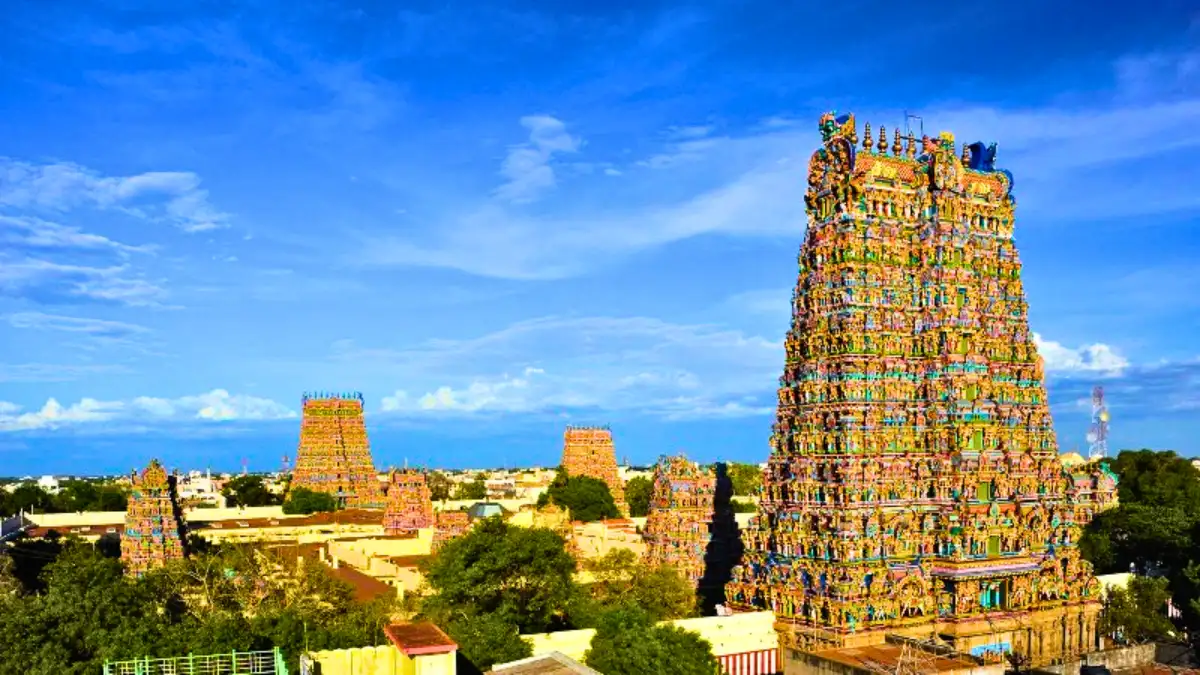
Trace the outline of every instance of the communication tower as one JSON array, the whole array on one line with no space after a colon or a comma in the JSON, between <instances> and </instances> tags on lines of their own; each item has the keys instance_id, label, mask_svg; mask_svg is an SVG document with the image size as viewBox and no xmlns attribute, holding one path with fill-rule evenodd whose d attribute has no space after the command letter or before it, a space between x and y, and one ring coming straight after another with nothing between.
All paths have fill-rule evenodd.
<instances>
[{"instance_id":1,"label":"communication tower","mask_svg":"<svg viewBox=\"0 0 1200 675\"><path fill-rule=\"evenodd\" d=\"M1104 400L1103 387L1098 386L1093 389L1092 400L1092 406L1091 423L1087 437L1089 445L1089 460L1095 460L1107 457L1107 445L1110 415Z\"/></svg>"}]
</instances>

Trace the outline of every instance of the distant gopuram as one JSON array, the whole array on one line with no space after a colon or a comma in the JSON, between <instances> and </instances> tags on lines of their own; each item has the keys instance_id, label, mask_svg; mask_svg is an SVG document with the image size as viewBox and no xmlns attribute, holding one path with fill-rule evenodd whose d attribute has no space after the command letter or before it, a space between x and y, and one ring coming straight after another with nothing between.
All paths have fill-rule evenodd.
<instances>
[{"instance_id":1,"label":"distant gopuram","mask_svg":"<svg viewBox=\"0 0 1200 675\"><path fill-rule=\"evenodd\" d=\"M133 472L131 476L132 487L128 502L123 533L120 541L121 557L128 574L139 576L152 569L162 567L169 561L183 558L185 554L184 540L186 532L177 498L174 477L169 476L158 460L154 458L141 473Z\"/></svg>"},{"instance_id":2,"label":"distant gopuram","mask_svg":"<svg viewBox=\"0 0 1200 675\"><path fill-rule=\"evenodd\" d=\"M384 508L384 487L377 478L371 456L364 416L362 395L358 393L345 394L304 395L300 438L291 485L333 495L342 507L365 508Z\"/></svg>"},{"instance_id":3,"label":"distant gopuram","mask_svg":"<svg viewBox=\"0 0 1200 675\"><path fill-rule=\"evenodd\" d=\"M647 543L646 560L653 565L665 565L676 569L695 586L699 584L705 572L705 558L711 537L710 528L714 512L715 479L711 471L704 470L680 454L673 457L661 456L655 468L650 506L644 530L644 537Z\"/></svg>"},{"instance_id":4,"label":"distant gopuram","mask_svg":"<svg viewBox=\"0 0 1200 675\"><path fill-rule=\"evenodd\" d=\"M471 527L469 516L465 511L439 511L435 513L434 534L432 545L432 549L435 553L448 542L466 533Z\"/></svg>"},{"instance_id":5,"label":"distant gopuram","mask_svg":"<svg viewBox=\"0 0 1200 675\"><path fill-rule=\"evenodd\" d=\"M771 608L778 616L783 646L801 652L881 644L889 633L924 639L933 636L956 650L995 660L1010 650L1031 657L1034 667L1096 649L1101 586L1076 548L1082 525L1115 501L1115 477L1102 464L1087 465L1070 474L1060 465L1042 367L1029 327L1014 232L1013 178L995 167L995 146L976 143L957 149L952 135L918 139L895 132L891 146L883 128L875 140L866 125L860 145L853 116L830 114L819 121L824 145L811 156L806 197L808 228L802 247L769 460L757 520L742 534L747 552L726 589L728 604L737 609Z\"/></svg>"},{"instance_id":6,"label":"distant gopuram","mask_svg":"<svg viewBox=\"0 0 1200 675\"><path fill-rule=\"evenodd\" d=\"M394 471L390 472L383 520L384 534L391 535L405 534L433 526L434 516L432 497L423 472L412 470Z\"/></svg>"},{"instance_id":7,"label":"distant gopuram","mask_svg":"<svg viewBox=\"0 0 1200 675\"><path fill-rule=\"evenodd\" d=\"M624 485L619 476L615 455L612 433L610 427L582 427L568 426L565 433L562 466L568 475L588 476L604 481L608 486L618 509L623 516L628 516L628 508L624 498Z\"/></svg>"}]
</instances>

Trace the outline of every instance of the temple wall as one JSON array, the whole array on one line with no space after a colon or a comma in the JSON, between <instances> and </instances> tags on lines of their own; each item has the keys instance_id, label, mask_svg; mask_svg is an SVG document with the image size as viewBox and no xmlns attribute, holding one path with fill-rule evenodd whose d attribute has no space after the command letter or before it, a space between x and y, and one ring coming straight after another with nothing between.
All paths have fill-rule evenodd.
<instances>
[{"instance_id":1,"label":"temple wall","mask_svg":"<svg viewBox=\"0 0 1200 675\"><path fill-rule=\"evenodd\" d=\"M712 645L714 655L718 657L778 648L778 638L774 628L775 615L771 612L756 612L723 617L707 617L663 622L698 634ZM588 649L595 633L594 629L583 629L521 636L532 646L534 656L556 651L580 661Z\"/></svg>"},{"instance_id":2,"label":"temple wall","mask_svg":"<svg viewBox=\"0 0 1200 675\"><path fill-rule=\"evenodd\" d=\"M390 644L381 646L310 652L309 657L318 664L316 672L320 675L456 675L456 653L421 655L411 659Z\"/></svg>"},{"instance_id":3,"label":"temple wall","mask_svg":"<svg viewBox=\"0 0 1200 675\"><path fill-rule=\"evenodd\" d=\"M253 519L277 519L282 520L308 517L303 515L284 515L281 506L263 506L265 507L184 509L184 520L189 523L231 521ZM27 514L27 518L38 527L54 528L87 527L122 524L125 517L125 511L37 514Z\"/></svg>"},{"instance_id":4,"label":"temple wall","mask_svg":"<svg viewBox=\"0 0 1200 675\"><path fill-rule=\"evenodd\" d=\"M463 510L481 501L498 504L508 511L515 513L521 510L522 506L530 506L536 504L536 497L532 498L518 499L495 499L473 500L456 500L434 501L434 511L458 511Z\"/></svg>"},{"instance_id":5,"label":"temple wall","mask_svg":"<svg viewBox=\"0 0 1200 675\"><path fill-rule=\"evenodd\" d=\"M1081 665L1103 665L1116 672L1134 669L1152 664L1155 660L1156 645L1152 644L1139 645L1089 653L1083 660L1075 660L1065 664L1038 668L1035 672L1059 675L1065 675L1078 673Z\"/></svg>"}]
</instances>

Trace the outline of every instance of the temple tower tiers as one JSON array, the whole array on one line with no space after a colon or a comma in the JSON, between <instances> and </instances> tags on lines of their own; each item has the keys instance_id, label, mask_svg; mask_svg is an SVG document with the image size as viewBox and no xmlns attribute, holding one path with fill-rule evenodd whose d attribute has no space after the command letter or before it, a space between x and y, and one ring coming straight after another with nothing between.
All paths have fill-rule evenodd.
<instances>
[{"instance_id":1,"label":"temple tower tiers","mask_svg":"<svg viewBox=\"0 0 1200 675\"><path fill-rule=\"evenodd\" d=\"M647 544L646 561L654 565L665 565L675 568L694 585L698 585L705 573L705 557L711 537L710 526L713 518L715 480L711 471L701 469L698 465L680 455L673 457L661 456L655 468L649 513L644 531Z\"/></svg>"},{"instance_id":2,"label":"temple tower tiers","mask_svg":"<svg viewBox=\"0 0 1200 675\"><path fill-rule=\"evenodd\" d=\"M177 497L174 477L169 476L158 460L154 459L140 474L134 472L131 477L132 487L127 507L124 530L121 537L121 557L128 573L139 576L151 569L162 567L169 561L183 558L185 554L184 540L185 530Z\"/></svg>"},{"instance_id":3,"label":"temple tower tiers","mask_svg":"<svg viewBox=\"0 0 1200 675\"><path fill-rule=\"evenodd\" d=\"M604 481L608 486L618 509L623 515L628 516L628 508L624 498L624 482L619 478L611 429L607 427L580 427L568 426L565 433L562 466L569 475L577 475L588 476Z\"/></svg>"},{"instance_id":4,"label":"temple tower tiers","mask_svg":"<svg viewBox=\"0 0 1200 675\"><path fill-rule=\"evenodd\" d=\"M1070 475L1060 466L1042 368L1029 328L1014 231L1013 178L994 166L995 145L966 145L960 158L950 133L935 139L873 137L867 124L860 150L854 117L826 114L819 123L824 145L811 156L805 200L809 225L799 253L799 272L759 513L742 537L747 551L726 592L733 607L774 609L793 648L809 650L877 642L889 631L928 637L931 630L963 651L1020 650L1040 662L1094 646L1100 586L1075 547L1083 525L1115 500L1115 476L1096 464Z\"/></svg>"},{"instance_id":5,"label":"temple tower tiers","mask_svg":"<svg viewBox=\"0 0 1200 675\"><path fill-rule=\"evenodd\" d=\"M425 473L413 470L391 471L389 478L385 511L383 517L383 525L386 535L395 535L407 533L433 526L434 516L431 492L426 483Z\"/></svg>"},{"instance_id":6,"label":"temple tower tiers","mask_svg":"<svg viewBox=\"0 0 1200 675\"><path fill-rule=\"evenodd\" d=\"M468 514L464 511L437 511L435 517L435 529L432 544L433 552L437 551L447 542L466 533L470 528L470 522Z\"/></svg>"},{"instance_id":7,"label":"temple tower tiers","mask_svg":"<svg viewBox=\"0 0 1200 675\"><path fill-rule=\"evenodd\" d=\"M383 486L377 479L371 456L364 416L362 394L355 393L327 396L304 396L300 438L291 485L334 495L343 506L361 508L380 508L384 506Z\"/></svg>"}]
</instances>

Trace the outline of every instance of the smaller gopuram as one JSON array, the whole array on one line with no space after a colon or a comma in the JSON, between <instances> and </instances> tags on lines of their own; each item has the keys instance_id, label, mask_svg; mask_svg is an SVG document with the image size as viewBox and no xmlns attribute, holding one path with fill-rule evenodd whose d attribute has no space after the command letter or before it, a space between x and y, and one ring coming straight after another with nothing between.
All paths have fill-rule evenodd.
<instances>
[{"instance_id":1,"label":"smaller gopuram","mask_svg":"<svg viewBox=\"0 0 1200 675\"><path fill-rule=\"evenodd\" d=\"M291 485L333 495L341 507L362 508L384 508L383 484L377 479L371 455L365 422L362 395L358 393L343 394L306 394L303 398L300 438Z\"/></svg>"},{"instance_id":2,"label":"smaller gopuram","mask_svg":"<svg viewBox=\"0 0 1200 675\"><path fill-rule=\"evenodd\" d=\"M470 520L468 514L464 511L438 511L435 516L435 528L432 546L433 552L437 552L445 543L467 532L470 528Z\"/></svg>"},{"instance_id":3,"label":"smaller gopuram","mask_svg":"<svg viewBox=\"0 0 1200 675\"><path fill-rule=\"evenodd\" d=\"M623 516L628 516L628 507L624 499L624 485L618 472L611 429L607 426L599 427L568 426L565 433L562 466L568 475L587 476L601 480L608 485L616 506Z\"/></svg>"},{"instance_id":4,"label":"smaller gopuram","mask_svg":"<svg viewBox=\"0 0 1200 675\"><path fill-rule=\"evenodd\" d=\"M681 454L673 457L661 456L655 468L650 507L644 531L647 544L646 561L653 565L665 565L676 569L696 587L705 573L705 557L711 537L710 526L714 511L715 480L711 471L704 470Z\"/></svg>"},{"instance_id":5,"label":"smaller gopuram","mask_svg":"<svg viewBox=\"0 0 1200 675\"><path fill-rule=\"evenodd\" d=\"M432 526L434 522L434 516L431 492L427 485L424 472L411 470L393 471L389 475L386 505L383 520L385 535L399 535L409 533Z\"/></svg>"},{"instance_id":6,"label":"smaller gopuram","mask_svg":"<svg viewBox=\"0 0 1200 675\"><path fill-rule=\"evenodd\" d=\"M121 558L129 574L139 576L151 569L162 567L169 561L183 558L185 554L184 536L186 532L177 498L174 477L169 476L159 461L155 458L140 474L135 471L131 476L132 487L127 507L124 530L121 539Z\"/></svg>"}]
</instances>

